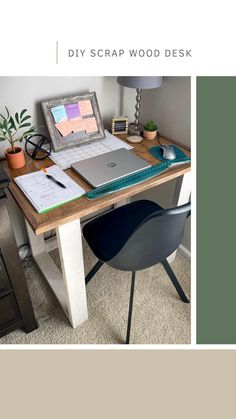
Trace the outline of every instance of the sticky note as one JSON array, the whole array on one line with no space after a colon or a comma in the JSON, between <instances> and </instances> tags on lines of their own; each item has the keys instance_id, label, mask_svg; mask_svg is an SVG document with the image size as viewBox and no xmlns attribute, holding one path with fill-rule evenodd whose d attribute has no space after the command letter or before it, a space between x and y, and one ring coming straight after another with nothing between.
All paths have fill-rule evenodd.
<instances>
[{"instance_id":1,"label":"sticky note","mask_svg":"<svg viewBox=\"0 0 236 419\"><path fill-rule=\"evenodd\" d=\"M88 118L84 119L85 129L87 133L97 132L98 130L98 129L95 117L90 117L92 118Z\"/></svg>"},{"instance_id":2,"label":"sticky note","mask_svg":"<svg viewBox=\"0 0 236 419\"><path fill-rule=\"evenodd\" d=\"M68 119L72 119L78 117L80 117L80 109L78 105L78 103L73 103L71 104L66 104L65 106L66 112Z\"/></svg>"},{"instance_id":3,"label":"sticky note","mask_svg":"<svg viewBox=\"0 0 236 419\"><path fill-rule=\"evenodd\" d=\"M66 111L64 105L59 105L61 106L58 106L51 108L51 111L54 119L56 123L60 122L60 121L68 119L67 118L67 116Z\"/></svg>"},{"instance_id":4,"label":"sticky note","mask_svg":"<svg viewBox=\"0 0 236 419\"><path fill-rule=\"evenodd\" d=\"M85 127L84 120L80 117L76 117L78 118L74 118L70 120L70 124L73 132L85 131Z\"/></svg>"},{"instance_id":5,"label":"sticky note","mask_svg":"<svg viewBox=\"0 0 236 419\"><path fill-rule=\"evenodd\" d=\"M92 105L90 100L82 100L84 101L79 101L78 103L80 111L81 116L93 115L93 110Z\"/></svg>"},{"instance_id":6,"label":"sticky note","mask_svg":"<svg viewBox=\"0 0 236 419\"><path fill-rule=\"evenodd\" d=\"M72 127L70 121L66 120L64 120L60 122L55 125L56 127L62 135L64 137L71 133L72 131Z\"/></svg>"}]
</instances>

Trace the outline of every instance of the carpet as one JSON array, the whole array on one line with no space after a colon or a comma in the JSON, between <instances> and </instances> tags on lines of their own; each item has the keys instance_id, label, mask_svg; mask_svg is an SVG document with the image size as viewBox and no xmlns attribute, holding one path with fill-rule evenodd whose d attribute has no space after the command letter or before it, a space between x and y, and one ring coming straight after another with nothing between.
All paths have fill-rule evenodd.
<instances>
[{"instance_id":1,"label":"carpet","mask_svg":"<svg viewBox=\"0 0 236 419\"><path fill-rule=\"evenodd\" d=\"M15 331L0 339L0 344L122 344L125 338L128 312L131 273L118 271L104 265L87 286L87 294L89 319L76 329L72 329L58 302L31 258L25 265L25 273L39 328L31 333L27 334L20 330ZM190 304L182 303L161 264L151 268L137 272L133 316L130 344L191 344ZM176 259L172 264L173 269L187 295L190 296L190 263L178 251ZM95 257L84 241L84 253L85 271L88 272L96 261ZM54 250L50 255L59 266L59 258L58 251Z\"/></svg>"}]
</instances>

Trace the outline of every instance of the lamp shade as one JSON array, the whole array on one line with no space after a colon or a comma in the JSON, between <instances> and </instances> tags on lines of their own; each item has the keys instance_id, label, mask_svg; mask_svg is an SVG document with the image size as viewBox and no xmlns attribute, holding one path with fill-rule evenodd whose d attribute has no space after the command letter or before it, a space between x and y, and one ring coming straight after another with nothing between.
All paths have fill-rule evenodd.
<instances>
[{"instance_id":1,"label":"lamp shade","mask_svg":"<svg viewBox=\"0 0 236 419\"><path fill-rule=\"evenodd\" d=\"M121 85L132 88L139 89L152 89L160 87L162 84L162 77L141 76L125 77L127 76L123 77L119 77L117 78L117 82Z\"/></svg>"}]
</instances>

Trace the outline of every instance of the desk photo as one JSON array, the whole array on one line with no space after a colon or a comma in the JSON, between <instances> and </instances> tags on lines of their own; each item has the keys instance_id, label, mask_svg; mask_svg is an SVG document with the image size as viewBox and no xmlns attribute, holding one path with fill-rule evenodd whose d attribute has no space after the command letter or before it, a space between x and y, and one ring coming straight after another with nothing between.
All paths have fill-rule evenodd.
<instances>
[{"instance_id":1,"label":"desk photo","mask_svg":"<svg viewBox=\"0 0 236 419\"><path fill-rule=\"evenodd\" d=\"M64 142L75 140L75 133L71 132L71 124L66 132L63 125L70 124L76 119L80 136L83 123L92 118L96 118L94 125L102 136L104 128L111 130L128 130L129 121L129 134L114 134L127 146L133 146L129 152L143 159L152 166L162 163L150 153L149 149L158 145L157 139L144 139L137 143L130 143L127 139L132 127L132 135L139 135L142 131L139 123L140 111L141 89L134 87L141 81L145 86L142 92L142 120L152 124L151 118L157 122L160 134L160 143L177 146L185 155L190 157L190 96L191 86L189 77L155 77L155 86L149 90L151 79L144 77L59 77L40 77L14 78L2 77L0 81L3 101L1 113L5 113L5 103L13 116L15 107L19 110L28 107L28 112L19 111L22 119L29 113L40 134L53 138L54 154L61 152L58 145L58 139L62 134ZM154 201L159 204L159 191L163 191L167 199L160 202L163 208L171 208L178 207L189 202L191 190L191 166L189 162L173 165L157 175L146 180L97 198L89 199L86 195L43 213L39 214L14 181L15 177L32 173L55 164L52 159L34 160L25 154L26 165L19 169L9 169L6 159L1 159L0 164L11 180L6 191L10 215L18 247L23 243L29 244L32 258L43 277L49 285L61 307L64 325L70 330L69 334L86 328L87 320L94 320L88 308L90 285L86 287L86 277L88 269L84 262L83 237L83 228L97 216L108 213L112 210L141 199ZM179 323L180 328L173 339L168 331L170 340L164 338L162 342L179 343L190 343L190 308L186 312L182 311ZM190 225L188 220L183 241L180 246L182 254L186 256L187 269L183 287L187 287L187 295L190 291ZM88 193L93 188L80 176L70 168L65 170L66 174ZM43 102L48 98L57 98L59 80L64 97ZM22 338L28 342L34 342L34 335L40 332L40 320L38 330L31 333L32 338ZM105 343L118 343L119 339L111 337L102 339ZM84 136L89 145L90 130L87 126ZM167 259L170 265L175 260L176 250ZM0 157L3 156L5 142L0 142ZM19 95L19 86L24 86L25 98ZM134 107L137 100L135 117L137 124L133 123ZM45 103L45 113L42 112L40 103ZM73 343L73 334L65 342ZM135 86L129 86L131 79L135 79ZM56 258L50 253L58 248ZM57 340L45 339L43 343L54 342ZM5 341L11 343L11 333ZM137 88L137 95L133 89L126 86ZM88 84L92 93L83 93L89 91ZM37 334L37 343L41 342ZM159 341L153 337L152 342ZM97 301L98 293L93 301ZM140 298L146 298L144 293ZM92 343L98 343L93 338ZM49 113L52 105L53 112ZM105 270L107 279L109 274ZM127 291L127 304L129 296ZM178 296L174 295L177 302Z\"/></svg>"}]
</instances>

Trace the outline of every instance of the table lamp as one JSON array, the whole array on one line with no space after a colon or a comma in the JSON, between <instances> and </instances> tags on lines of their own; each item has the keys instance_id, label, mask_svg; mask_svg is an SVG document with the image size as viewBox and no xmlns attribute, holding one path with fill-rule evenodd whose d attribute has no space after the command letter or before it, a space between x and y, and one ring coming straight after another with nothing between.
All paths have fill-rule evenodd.
<instances>
[{"instance_id":1,"label":"table lamp","mask_svg":"<svg viewBox=\"0 0 236 419\"><path fill-rule=\"evenodd\" d=\"M135 119L134 123L129 124L129 135L140 136L143 130L143 126L141 125L139 120L140 116L141 98L141 93L142 89L152 89L160 87L162 84L162 77L142 76L135 76L129 77L123 76L117 78L117 82L121 85L126 87L135 88L137 93L136 97L135 114Z\"/></svg>"}]
</instances>

